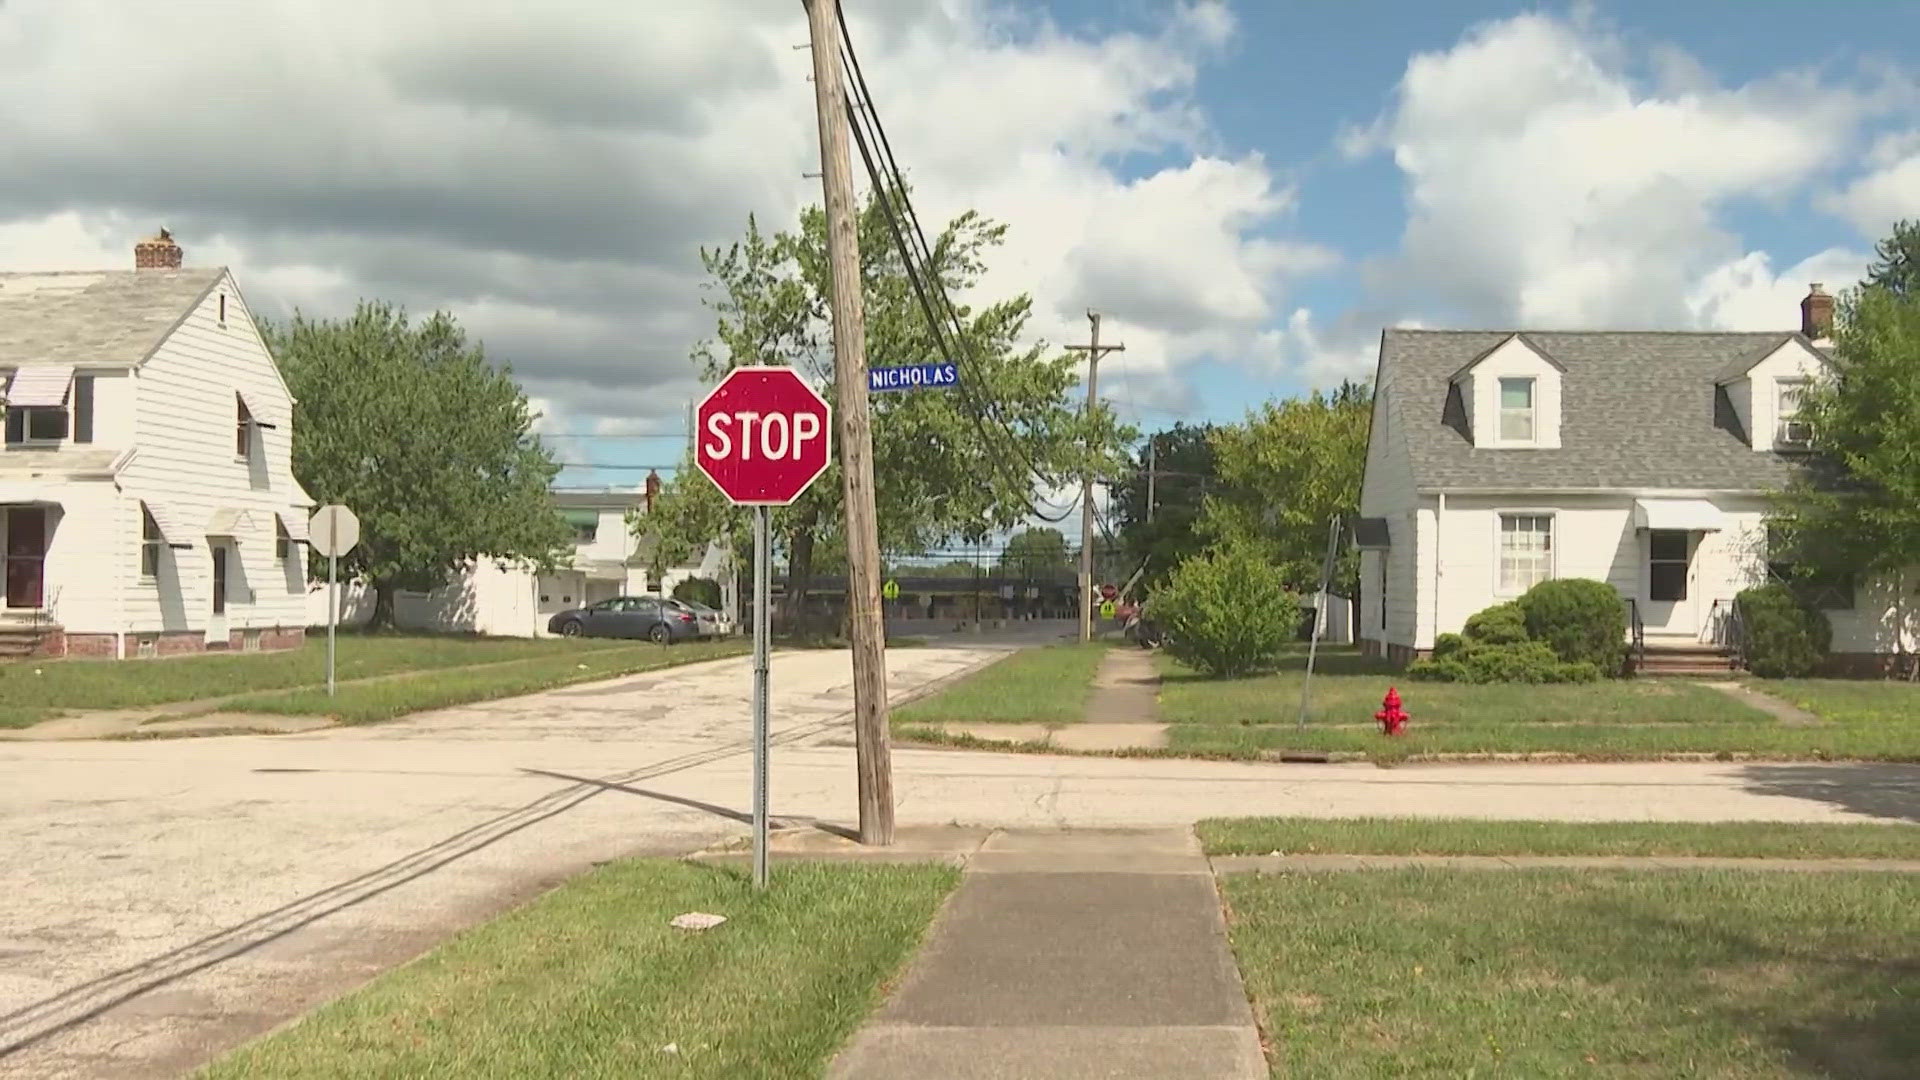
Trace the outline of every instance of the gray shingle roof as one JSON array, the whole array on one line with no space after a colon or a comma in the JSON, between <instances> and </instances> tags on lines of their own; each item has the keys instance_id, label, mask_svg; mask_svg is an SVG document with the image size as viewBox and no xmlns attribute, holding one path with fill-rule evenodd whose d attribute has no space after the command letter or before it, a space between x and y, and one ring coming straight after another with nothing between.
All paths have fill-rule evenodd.
<instances>
[{"instance_id":1,"label":"gray shingle roof","mask_svg":"<svg viewBox=\"0 0 1920 1080\"><path fill-rule=\"evenodd\" d=\"M1502 489L1669 488L1707 490L1761 490L1782 485L1791 476L1792 458L1751 449L1722 401L1716 381L1795 336L1784 333L1584 332L1526 332L1527 340L1563 367L1561 445L1557 450L1474 448L1463 431L1446 420L1450 378L1466 364L1512 336L1516 331L1446 331L1390 329L1383 333L1378 383L1387 393L1388 423L1405 434L1416 486L1423 489Z\"/></svg>"},{"instance_id":2,"label":"gray shingle roof","mask_svg":"<svg viewBox=\"0 0 1920 1080\"><path fill-rule=\"evenodd\" d=\"M215 284L224 272L221 267L177 270L106 271L46 273L0 273L0 367L40 364L67 364L104 367L129 366L141 362Z\"/></svg>"}]
</instances>

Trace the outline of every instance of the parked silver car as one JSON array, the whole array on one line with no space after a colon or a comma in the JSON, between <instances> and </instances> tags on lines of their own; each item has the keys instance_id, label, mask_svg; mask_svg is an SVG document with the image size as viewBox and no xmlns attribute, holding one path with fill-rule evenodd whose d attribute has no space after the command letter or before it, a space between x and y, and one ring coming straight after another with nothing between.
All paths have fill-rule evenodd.
<instances>
[{"instance_id":1,"label":"parked silver car","mask_svg":"<svg viewBox=\"0 0 1920 1080\"><path fill-rule=\"evenodd\" d=\"M695 618L696 636L707 638L726 636L732 632L731 621L722 612L698 602L675 599L666 601L678 611L692 614Z\"/></svg>"}]
</instances>

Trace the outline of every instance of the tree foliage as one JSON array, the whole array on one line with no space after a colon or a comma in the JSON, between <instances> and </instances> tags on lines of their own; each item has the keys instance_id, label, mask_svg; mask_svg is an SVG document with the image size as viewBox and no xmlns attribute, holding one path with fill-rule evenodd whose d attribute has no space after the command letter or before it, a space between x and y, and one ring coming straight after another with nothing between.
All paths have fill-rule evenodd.
<instances>
[{"instance_id":1,"label":"tree foliage","mask_svg":"<svg viewBox=\"0 0 1920 1080\"><path fill-rule=\"evenodd\" d=\"M1002 575L1037 580L1053 580L1074 574L1065 536L1057 529L1042 527L1029 527L1009 539L998 560L998 570Z\"/></svg>"},{"instance_id":2,"label":"tree foliage","mask_svg":"<svg viewBox=\"0 0 1920 1080\"><path fill-rule=\"evenodd\" d=\"M1112 493L1112 511L1124 557L1133 567L1146 563L1140 589L1149 594L1182 562L1204 551L1206 536L1198 529L1209 488L1217 483L1214 447L1215 426L1179 424L1148 436L1150 447L1142 447ZM1149 466L1155 475L1149 483Z\"/></svg>"},{"instance_id":3,"label":"tree foliage","mask_svg":"<svg viewBox=\"0 0 1920 1080\"><path fill-rule=\"evenodd\" d=\"M1089 463L1100 473L1112 473L1128 435L1105 408L1086 419L1070 393L1078 381L1074 356L1024 340L1032 302L1024 295L976 307L959 303L981 280L989 254L1002 243L1006 228L969 211L954 220L933 241L933 266L958 309L963 335L944 328L962 366L960 388L873 394L870 401L881 548L899 558L957 541L977 542L1022 523L1031 513L1034 490L1059 486ZM713 383L732 367L745 364L791 364L826 388L833 376L825 215L815 207L803 213L798 229L769 236L750 218L745 239L724 249L702 252L716 324L715 336L695 349L692 360L703 381ZM915 297L880 204L870 199L859 220L868 364L877 367L934 362L944 359ZM732 536L736 550L749 551L747 513L731 508L689 462L664 490L651 521L635 525L661 536L660 559L670 563L715 536ZM793 506L773 511L773 532L788 561L789 595L804 601L819 545L838 540L842 527L842 480L836 463Z\"/></svg>"},{"instance_id":4,"label":"tree foliage","mask_svg":"<svg viewBox=\"0 0 1920 1080\"><path fill-rule=\"evenodd\" d=\"M1148 602L1147 613L1166 633L1166 650L1184 663L1215 676L1241 675L1272 665L1284 643L1291 639L1300 620L1299 600L1287 589L1281 573L1250 545L1233 543L1183 561Z\"/></svg>"},{"instance_id":5,"label":"tree foliage","mask_svg":"<svg viewBox=\"0 0 1920 1080\"><path fill-rule=\"evenodd\" d=\"M1783 549L1769 552L1769 561L1788 562L1810 573L1904 576L1920 562L1920 291L1915 291L1915 257L1920 251L1920 229L1904 222L1880 248L1881 258L1866 283L1839 296L1830 374L1816 381L1804 398L1802 416L1813 423L1812 452L1774 507L1775 539Z\"/></svg>"},{"instance_id":6,"label":"tree foliage","mask_svg":"<svg viewBox=\"0 0 1920 1080\"><path fill-rule=\"evenodd\" d=\"M448 314L440 313L418 322L384 302L362 302L349 319L317 321L298 314L286 325L266 325L264 332L295 399L293 469L305 488L318 502L346 504L362 521L361 543L340 562L343 575L368 583L377 595L371 626L391 626L395 590L431 591L482 557L550 565L569 541L568 528L550 500L548 487L558 468L530 430L535 416L509 370L495 367Z\"/></svg>"},{"instance_id":7,"label":"tree foliage","mask_svg":"<svg viewBox=\"0 0 1920 1080\"><path fill-rule=\"evenodd\" d=\"M1307 594L1319 588L1331 517L1347 518L1357 511L1365 462L1372 394L1366 385L1347 382L1332 394L1313 393L1309 397L1267 404L1241 424L1214 429L1210 440L1217 462L1220 490L1207 496L1199 530L1214 542L1247 545L1279 568L1288 587ZM1354 595L1358 577L1357 553L1344 553L1334 575L1334 591Z\"/></svg>"}]
</instances>

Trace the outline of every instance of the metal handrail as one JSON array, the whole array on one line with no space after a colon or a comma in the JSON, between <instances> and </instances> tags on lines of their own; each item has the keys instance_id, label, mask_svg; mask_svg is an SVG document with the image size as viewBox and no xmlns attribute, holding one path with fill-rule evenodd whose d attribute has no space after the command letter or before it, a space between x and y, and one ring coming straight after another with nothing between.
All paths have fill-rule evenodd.
<instances>
[{"instance_id":1,"label":"metal handrail","mask_svg":"<svg viewBox=\"0 0 1920 1080\"><path fill-rule=\"evenodd\" d=\"M1646 657L1645 628L1635 597L1622 597L1628 609L1631 646L1631 654L1634 658L1636 670L1644 666Z\"/></svg>"},{"instance_id":2,"label":"metal handrail","mask_svg":"<svg viewBox=\"0 0 1920 1080\"><path fill-rule=\"evenodd\" d=\"M1737 596L1728 602L1728 618L1726 624L1726 644L1732 665L1739 670L1747 669L1748 664L1745 628L1745 618L1741 602Z\"/></svg>"}]
</instances>

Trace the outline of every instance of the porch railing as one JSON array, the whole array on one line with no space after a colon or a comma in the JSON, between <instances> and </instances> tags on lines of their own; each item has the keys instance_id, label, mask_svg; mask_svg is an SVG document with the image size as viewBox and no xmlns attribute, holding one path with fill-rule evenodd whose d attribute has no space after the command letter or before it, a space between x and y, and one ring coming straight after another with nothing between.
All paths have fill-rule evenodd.
<instances>
[{"instance_id":1,"label":"porch railing","mask_svg":"<svg viewBox=\"0 0 1920 1080\"><path fill-rule=\"evenodd\" d=\"M1643 666L1646 658L1645 627L1636 599L1632 597L1622 597L1628 612L1630 643L1630 651L1636 670Z\"/></svg>"}]
</instances>

